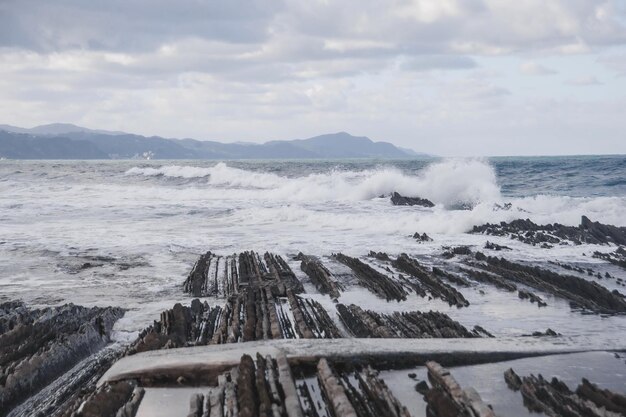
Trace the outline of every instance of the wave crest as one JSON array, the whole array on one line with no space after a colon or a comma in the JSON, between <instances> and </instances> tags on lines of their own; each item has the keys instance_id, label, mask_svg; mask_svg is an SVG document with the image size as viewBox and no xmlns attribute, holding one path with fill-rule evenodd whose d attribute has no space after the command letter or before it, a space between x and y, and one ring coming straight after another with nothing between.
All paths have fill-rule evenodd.
<instances>
[{"instance_id":1,"label":"wave crest","mask_svg":"<svg viewBox=\"0 0 626 417\"><path fill-rule=\"evenodd\" d=\"M327 172L292 178L269 173L253 171L231 167L221 162L212 167L164 166L157 168L147 168L135 167L128 170L126 175L136 175L190 179L194 178L203 179L203 183L228 190L235 190L237 195L241 195L241 190L262 191L258 198L278 200L315 201L352 201L367 200L396 191L406 196L418 196L449 207L464 204L476 205L481 202L492 202L500 200L500 191L494 170L486 161L478 159L449 159L432 163L415 175L409 175L396 168L389 167L362 171L348 171L334 170Z\"/></svg>"}]
</instances>

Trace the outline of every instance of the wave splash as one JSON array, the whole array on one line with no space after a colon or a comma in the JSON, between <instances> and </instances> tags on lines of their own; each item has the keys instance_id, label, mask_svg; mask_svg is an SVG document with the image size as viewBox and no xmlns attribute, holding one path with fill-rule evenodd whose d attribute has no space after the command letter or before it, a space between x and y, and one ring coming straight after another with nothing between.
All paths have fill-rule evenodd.
<instances>
[{"instance_id":1,"label":"wave splash","mask_svg":"<svg viewBox=\"0 0 626 417\"><path fill-rule=\"evenodd\" d=\"M357 171L348 171L334 170L324 173L318 173L292 178L264 172L257 172L231 167L222 162L207 168L172 165L155 168L134 167L126 171L126 175L140 175L144 176L189 179L201 179L206 185L227 189L258 191L263 193L258 197L268 199L307 201L351 201L368 200L397 191L404 196L417 196L429 199L435 203L450 207L462 204L473 206L481 202L494 202L500 200L500 189L498 185L495 170L486 161L478 159L448 159L430 164L416 175L409 175L398 169L389 167L371 170Z\"/></svg>"}]
</instances>

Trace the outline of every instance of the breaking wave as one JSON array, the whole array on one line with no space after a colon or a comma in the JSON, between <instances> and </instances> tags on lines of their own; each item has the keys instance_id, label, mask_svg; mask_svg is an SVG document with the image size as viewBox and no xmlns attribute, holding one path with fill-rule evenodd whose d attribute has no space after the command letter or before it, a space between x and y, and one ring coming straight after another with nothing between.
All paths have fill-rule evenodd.
<instances>
[{"instance_id":1,"label":"breaking wave","mask_svg":"<svg viewBox=\"0 0 626 417\"><path fill-rule=\"evenodd\" d=\"M155 168L134 167L126 171L126 175L189 179L198 179L209 186L239 191L235 194L241 195L241 190L249 190L250 197L254 195L254 191L261 192L259 198L294 201L351 201L368 200L397 191L404 196L417 196L430 199L435 203L450 207L462 204L476 205L481 202L492 202L500 200L500 191L494 169L488 162L478 159L449 159L429 165L415 175L409 175L396 168L388 167L377 169L359 171L348 171L334 170L324 173L315 173L304 176L292 178L264 172L256 172L232 167L222 162L207 168L174 165Z\"/></svg>"}]
</instances>

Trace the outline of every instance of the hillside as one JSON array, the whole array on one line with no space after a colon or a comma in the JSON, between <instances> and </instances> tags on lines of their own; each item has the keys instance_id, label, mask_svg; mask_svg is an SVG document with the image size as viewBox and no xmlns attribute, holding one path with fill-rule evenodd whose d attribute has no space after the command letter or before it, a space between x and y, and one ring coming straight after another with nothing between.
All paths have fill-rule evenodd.
<instances>
[{"instance_id":1,"label":"hillside","mask_svg":"<svg viewBox=\"0 0 626 417\"><path fill-rule=\"evenodd\" d=\"M124 159L139 158L162 159L320 159L343 158L383 158L392 159L413 158L417 156L427 156L408 149L399 148L388 142L375 142L366 137L357 137L344 132L322 135L306 139L271 141L262 144L244 143L227 143L189 139L172 139L155 136L149 137L139 135L101 130L93 130L69 124L50 124L29 129L0 124L0 157L12 159Z\"/></svg>"}]
</instances>

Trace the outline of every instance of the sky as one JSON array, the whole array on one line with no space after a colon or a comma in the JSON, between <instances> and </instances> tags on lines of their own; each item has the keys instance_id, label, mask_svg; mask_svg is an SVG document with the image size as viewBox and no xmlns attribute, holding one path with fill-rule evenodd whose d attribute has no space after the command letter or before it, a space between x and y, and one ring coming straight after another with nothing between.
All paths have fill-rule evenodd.
<instances>
[{"instance_id":1,"label":"sky","mask_svg":"<svg viewBox=\"0 0 626 417\"><path fill-rule=\"evenodd\" d=\"M418 151L447 156L585 154L626 153L626 0L340 0L177 0L0 0L0 123L26 127L55 122L73 123L86 127L168 137L257 142L301 138L339 131L386 141Z\"/></svg>"}]
</instances>

